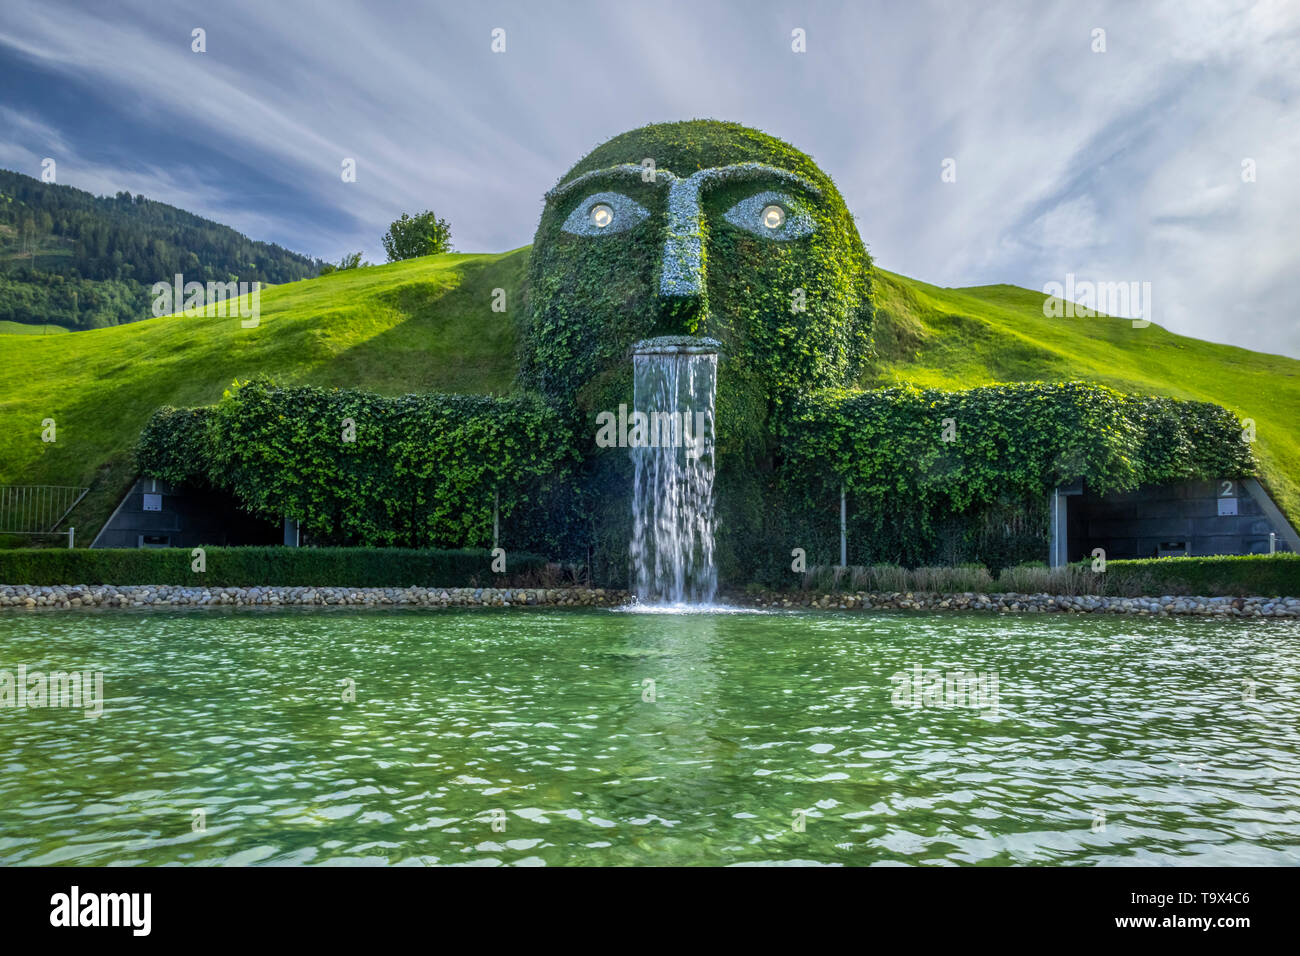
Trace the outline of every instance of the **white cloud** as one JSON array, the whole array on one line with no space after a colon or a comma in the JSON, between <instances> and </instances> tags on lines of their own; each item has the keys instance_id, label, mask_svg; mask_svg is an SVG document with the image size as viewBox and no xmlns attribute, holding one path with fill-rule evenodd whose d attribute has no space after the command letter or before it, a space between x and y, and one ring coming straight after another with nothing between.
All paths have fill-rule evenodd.
<instances>
[{"instance_id":1,"label":"white cloud","mask_svg":"<svg viewBox=\"0 0 1300 956\"><path fill-rule=\"evenodd\" d=\"M329 258L358 247L379 260L379 235L397 213L432 208L451 221L458 248L494 252L530 242L545 191L573 161L602 140L647 122L710 116L758 126L810 152L837 181L881 265L941 286L1009 282L1035 288L1066 273L1157 284L1164 323L1179 332L1300 356L1294 224L1300 216L1300 135L1295 104L1300 90L1300 8L1286 3L1036 5L728 6L670 0L652 5L511 4L391 8L352 3L330 5L188 2L159 11L141 0L101 11L47 0L10 0L0 45L119 100L137 131L179 129L204 143L187 162L151 158L146 134L134 166L86 163L82 187L143 192L220 219L250 234ZM0 92L28 126L4 122L0 162L26 161L53 142L71 155L92 153L72 123L60 123ZM304 200L286 217L268 215L264 197L244 188L239 171L253 169ZM338 166L345 155L359 160L358 182L342 184ZM208 54L190 52L190 28L208 30ZM1258 160L1258 183L1240 183L1241 158ZM507 53L490 53L490 29L507 29ZM807 54L790 52L790 29L807 30ZM958 182L939 181L944 157L957 159ZM1091 30L1107 29L1107 52L1091 52Z\"/></svg>"}]
</instances>

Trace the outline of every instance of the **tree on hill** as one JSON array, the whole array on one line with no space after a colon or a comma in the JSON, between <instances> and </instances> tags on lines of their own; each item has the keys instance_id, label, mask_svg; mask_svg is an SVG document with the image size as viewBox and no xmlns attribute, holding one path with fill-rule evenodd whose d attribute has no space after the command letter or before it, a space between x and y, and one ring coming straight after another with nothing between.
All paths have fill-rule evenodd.
<instances>
[{"instance_id":1,"label":"tree on hill","mask_svg":"<svg viewBox=\"0 0 1300 956\"><path fill-rule=\"evenodd\" d=\"M413 217L405 213L391 224L389 230L381 239L390 262L452 251L450 227L446 220L437 218L433 211L425 211Z\"/></svg>"},{"instance_id":2,"label":"tree on hill","mask_svg":"<svg viewBox=\"0 0 1300 956\"><path fill-rule=\"evenodd\" d=\"M320 270L320 275L327 275L335 272L361 268L369 266L370 262L362 262L362 252L347 253L342 257L337 265L328 263L324 264Z\"/></svg>"}]
</instances>

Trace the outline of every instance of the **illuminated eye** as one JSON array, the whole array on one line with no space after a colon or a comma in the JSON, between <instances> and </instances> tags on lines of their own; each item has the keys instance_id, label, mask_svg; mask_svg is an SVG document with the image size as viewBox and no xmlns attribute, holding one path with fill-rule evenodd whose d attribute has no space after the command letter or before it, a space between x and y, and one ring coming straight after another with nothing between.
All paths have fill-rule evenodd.
<instances>
[{"instance_id":1,"label":"illuminated eye","mask_svg":"<svg viewBox=\"0 0 1300 956\"><path fill-rule=\"evenodd\" d=\"M786 241L797 239L811 234L815 228L814 222L804 205L785 193L772 191L764 191L740 201L724 213L724 220L731 225L769 240Z\"/></svg>"},{"instance_id":2,"label":"illuminated eye","mask_svg":"<svg viewBox=\"0 0 1300 956\"><path fill-rule=\"evenodd\" d=\"M622 232L635 226L650 215L648 210L638 202L619 193L603 191L588 196L574 208L560 228L567 233L583 236L603 236Z\"/></svg>"}]
</instances>

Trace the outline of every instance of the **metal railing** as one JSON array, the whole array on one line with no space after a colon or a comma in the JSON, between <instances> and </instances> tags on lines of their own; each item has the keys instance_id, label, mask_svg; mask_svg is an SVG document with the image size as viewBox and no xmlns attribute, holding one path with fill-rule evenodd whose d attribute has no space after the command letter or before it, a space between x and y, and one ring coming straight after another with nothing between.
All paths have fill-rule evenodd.
<instances>
[{"instance_id":1,"label":"metal railing","mask_svg":"<svg viewBox=\"0 0 1300 956\"><path fill-rule=\"evenodd\" d=\"M0 533L23 534L67 534L68 546L73 547L75 528L59 530L59 526L88 492L89 488L47 485L0 486Z\"/></svg>"}]
</instances>

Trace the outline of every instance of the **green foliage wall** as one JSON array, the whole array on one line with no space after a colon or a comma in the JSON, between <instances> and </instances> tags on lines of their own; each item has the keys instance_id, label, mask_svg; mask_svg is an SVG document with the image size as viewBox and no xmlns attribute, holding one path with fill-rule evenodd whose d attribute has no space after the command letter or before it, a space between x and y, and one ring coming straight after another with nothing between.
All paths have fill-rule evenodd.
<instances>
[{"instance_id":1,"label":"green foliage wall","mask_svg":"<svg viewBox=\"0 0 1300 956\"><path fill-rule=\"evenodd\" d=\"M174 482L203 480L233 493L247 511L275 520L287 514L316 542L352 545L423 547L481 546L492 542L494 495L499 495L501 519L506 523L532 509L546 509L554 487L566 486L577 457L566 421L539 400L447 395L410 395L392 398L354 390L278 386L257 381L235 386L213 410L160 409L142 433L137 458L142 474Z\"/></svg>"},{"instance_id":2,"label":"green foliage wall","mask_svg":"<svg viewBox=\"0 0 1300 956\"><path fill-rule=\"evenodd\" d=\"M184 408L165 406L155 411L143 429L135 451L137 467L142 475L176 484L210 485L211 445L210 429L215 411L212 407Z\"/></svg>"},{"instance_id":3,"label":"green foliage wall","mask_svg":"<svg viewBox=\"0 0 1300 956\"><path fill-rule=\"evenodd\" d=\"M1257 468L1239 422L1226 409L1206 403L1125 395L1105 387L1081 383L1027 383L948 392L900 386L867 392L827 391L802 400L784 429L782 485L792 505L811 515L823 515L845 484L855 519L853 539L863 561L894 560L913 565L933 560L947 520L979 547L982 533L984 554L970 555L997 566L1024 555L990 553L989 519L1010 526L1018 515L1038 518L1020 530L1029 545L1038 541L1045 550L1046 516L1041 504L1052 489L1082 478L1096 494L1129 491L1141 485L1251 475Z\"/></svg>"}]
</instances>

